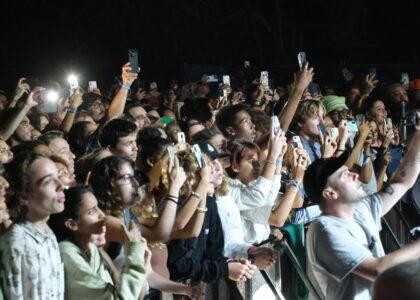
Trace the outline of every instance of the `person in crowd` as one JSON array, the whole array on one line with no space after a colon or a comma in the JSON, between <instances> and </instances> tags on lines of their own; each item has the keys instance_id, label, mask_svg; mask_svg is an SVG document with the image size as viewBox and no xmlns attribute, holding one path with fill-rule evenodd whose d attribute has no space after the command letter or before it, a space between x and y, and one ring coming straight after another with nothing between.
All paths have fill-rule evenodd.
<instances>
[{"instance_id":1,"label":"person in crowd","mask_svg":"<svg viewBox=\"0 0 420 300\"><path fill-rule=\"evenodd\" d=\"M59 179L58 171L54 163L49 159L41 155L33 153L20 153L7 166L7 178L10 184L11 198L9 204L10 214L14 223L10 228L0 239L0 251L1 263L0 272L3 294L6 299L64 299L64 272L56 237L47 224L50 215L62 212L64 208L65 197L63 192L64 186Z\"/></svg>"},{"instance_id":2,"label":"person in crowd","mask_svg":"<svg viewBox=\"0 0 420 300\"><path fill-rule=\"evenodd\" d=\"M178 195L181 187L185 180L185 174L182 168L179 167L177 160L170 172L170 178L171 184L164 202L164 206L158 218L152 226L144 226L140 224L141 221L136 217L130 209L140 200L139 189L139 184L134 175L133 162L128 157L122 156L111 156L103 159L96 164L92 172L90 179L90 183L98 200L99 206L105 214L118 218L128 229L131 222L135 223L136 227L149 242L166 242L170 236L176 212ZM147 281L150 287L161 291L187 295L195 299L201 293L197 288L174 282L169 280L150 269L147 274ZM121 243L114 242L109 245L106 250L118 269L122 269L122 262L125 256L125 250Z\"/></svg>"},{"instance_id":3,"label":"person in crowd","mask_svg":"<svg viewBox=\"0 0 420 300\"><path fill-rule=\"evenodd\" d=\"M67 164L71 174L74 174L75 155L71 152L70 147L62 132L60 131L48 131L40 136L38 139L40 141L47 145L51 152L51 154L61 157Z\"/></svg>"},{"instance_id":4,"label":"person in crowd","mask_svg":"<svg viewBox=\"0 0 420 300\"><path fill-rule=\"evenodd\" d=\"M272 208L276 201L281 184L281 176L280 176L282 161L286 148L286 141L284 134L281 130L275 135L272 128L269 144L268 154L263 166L261 167L258 160L259 150L257 145L245 140L234 140L230 147L230 166L227 170L230 177L229 183L231 187L230 190L230 195L234 200L240 210L243 226L245 242L258 243L267 238L270 233L268 222Z\"/></svg>"},{"instance_id":5,"label":"person in crowd","mask_svg":"<svg viewBox=\"0 0 420 300\"><path fill-rule=\"evenodd\" d=\"M220 110L216 117L216 123L218 128L229 141L236 139L244 139L250 142L254 141L256 137L256 133L255 126L253 123L245 105L239 104L237 105L224 107L222 110Z\"/></svg>"},{"instance_id":6,"label":"person in crowd","mask_svg":"<svg viewBox=\"0 0 420 300\"><path fill-rule=\"evenodd\" d=\"M146 111L143 107L142 102L136 99L131 101L127 102L126 107L125 105L124 111L127 115L128 114L134 118L137 125L138 129L141 129L151 123Z\"/></svg>"},{"instance_id":7,"label":"person in crowd","mask_svg":"<svg viewBox=\"0 0 420 300\"><path fill-rule=\"evenodd\" d=\"M420 258L420 244L419 240L401 249L385 255L379 235L380 224L380 218L391 209L409 188L413 186L420 171L420 123L416 123L416 131L404 160L400 164L395 174L382 191L368 196L362 187L357 174L350 171L344 164L346 159L344 155L336 158L318 159L310 165L304 176L304 188L309 197L319 205L323 214L319 219L311 223L306 239L307 243L307 273L321 296L327 299L371 299L370 286L377 276L387 269L399 263Z\"/></svg>"},{"instance_id":8,"label":"person in crowd","mask_svg":"<svg viewBox=\"0 0 420 300\"><path fill-rule=\"evenodd\" d=\"M135 162L137 158L138 147L136 141L137 133L138 129L135 123L117 118L115 118L107 122L102 128L99 133L99 142L103 148L107 148L113 155L125 155L129 157Z\"/></svg>"},{"instance_id":9,"label":"person in crowd","mask_svg":"<svg viewBox=\"0 0 420 300\"><path fill-rule=\"evenodd\" d=\"M130 225L125 246L127 252L123 268L119 274L110 273L115 268L99 247L104 247L107 241L105 236L106 230L104 219L105 215L98 206L98 202L90 186L74 186L65 191L66 202L64 210L50 218L49 224L56 235L59 242L60 252L64 263L65 277L65 299L139 299L146 279L146 268L150 263L150 254L147 250L146 243L132 221ZM91 242L95 239L95 244Z\"/></svg>"},{"instance_id":10,"label":"person in crowd","mask_svg":"<svg viewBox=\"0 0 420 300\"><path fill-rule=\"evenodd\" d=\"M0 164L5 164L9 162L13 159L13 153L10 149L9 145L4 141L0 139Z\"/></svg>"}]
</instances>

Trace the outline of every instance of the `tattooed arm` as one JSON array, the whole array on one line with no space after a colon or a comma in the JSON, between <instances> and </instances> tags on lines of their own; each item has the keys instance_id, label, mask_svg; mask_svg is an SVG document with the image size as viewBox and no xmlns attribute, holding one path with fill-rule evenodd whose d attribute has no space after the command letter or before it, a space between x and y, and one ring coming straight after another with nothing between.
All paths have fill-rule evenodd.
<instances>
[{"instance_id":1,"label":"tattooed arm","mask_svg":"<svg viewBox=\"0 0 420 300\"><path fill-rule=\"evenodd\" d=\"M383 200L383 210L382 215L385 215L415 183L420 171L420 126L419 121L420 117L420 113L417 113L417 120L416 131L409 146L406 154L388 184L384 186L380 194Z\"/></svg>"}]
</instances>

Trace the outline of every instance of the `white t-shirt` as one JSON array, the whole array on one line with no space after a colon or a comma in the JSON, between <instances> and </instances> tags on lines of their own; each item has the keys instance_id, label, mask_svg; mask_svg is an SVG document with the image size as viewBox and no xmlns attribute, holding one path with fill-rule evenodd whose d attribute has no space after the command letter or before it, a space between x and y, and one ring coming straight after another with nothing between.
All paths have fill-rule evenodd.
<instances>
[{"instance_id":1,"label":"white t-shirt","mask_svg":"<svg viewBox=\"0 0 420 300\"><path fill-rule=\"evenodd\" d=\"M380 225L383 203L382 198L376 193L361 200L357 205L355 209L354 218L350 220L337 218L332 216L323 215L311 224L306 238L307 260L307 273L309 277L314 284L316 289L323 299L332 299L336 300L345 299L356 299L358 300L371 299L370 289L371 282L363 278L352 273L355 268L369 256L380 257L385 255L379 235Z\"/></svg>"}]
</instances>

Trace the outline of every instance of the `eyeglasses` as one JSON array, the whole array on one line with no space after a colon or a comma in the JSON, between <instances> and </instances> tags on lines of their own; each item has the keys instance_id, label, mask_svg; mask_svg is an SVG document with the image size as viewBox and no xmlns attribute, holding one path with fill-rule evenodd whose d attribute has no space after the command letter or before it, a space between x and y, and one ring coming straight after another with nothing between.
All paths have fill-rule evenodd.
<instances>
[{"instance_id":1,"label":"eyeglasses","mask_svg":"<svg viewBox=\"0 0 420 300\"><path fill-rule=\"evenodd\" d=\"M131 174L125 174L115 179L120 183L120 184L125 185L131 184L135 182L136 182L135 176Z\"/></svg>"}]
</instances>

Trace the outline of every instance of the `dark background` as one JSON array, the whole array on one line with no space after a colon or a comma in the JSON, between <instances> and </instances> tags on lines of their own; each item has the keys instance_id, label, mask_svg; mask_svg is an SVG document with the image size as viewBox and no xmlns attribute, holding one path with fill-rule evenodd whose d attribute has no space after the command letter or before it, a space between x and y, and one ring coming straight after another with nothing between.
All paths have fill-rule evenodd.
<instances>
[{"instance_id":1,"label":"dark background","mask_svg":"<svg viewBox=\"0 0 420 300\"><path fill-rule=\"evenodd\" d=\"M297 51L306 50L308 59L319 71L338 72L343 64L364 71L371 64L395 73L406 71L410 72L410 79L419 76L420 50L420 23L419 0L381 1L355 0L210 0L174 0L70 1L48 0L5 0L0 3L1 24L0 88L11 89L19 76L49 78L62 81L70 71L76 72L85 84L90 80L97 80L99 84L109 84L127 60L127 49L139 49L141 70L140 76L146 81L165 82L172 78L184 78L186 65L221 65L232 71L248 59L254 67L269 69L279 78L297 67L296 58Z\"/></svg>"}]
</instances>

